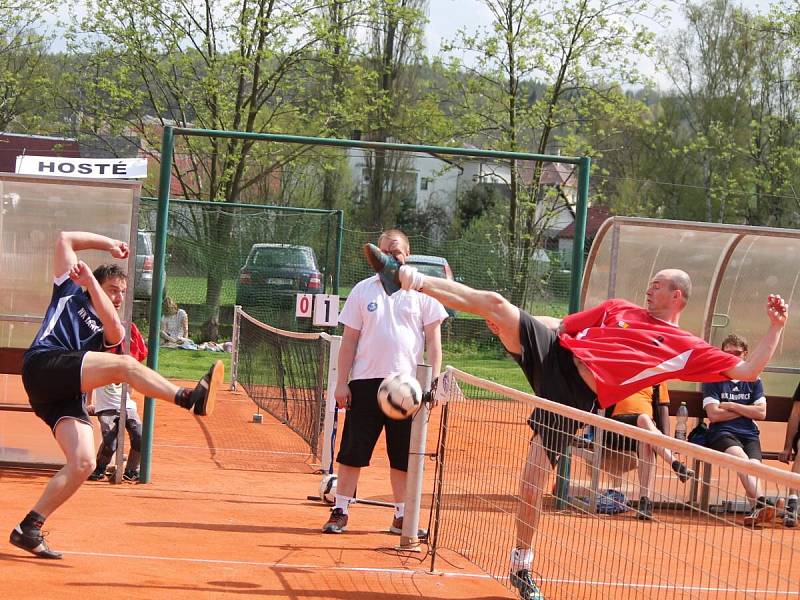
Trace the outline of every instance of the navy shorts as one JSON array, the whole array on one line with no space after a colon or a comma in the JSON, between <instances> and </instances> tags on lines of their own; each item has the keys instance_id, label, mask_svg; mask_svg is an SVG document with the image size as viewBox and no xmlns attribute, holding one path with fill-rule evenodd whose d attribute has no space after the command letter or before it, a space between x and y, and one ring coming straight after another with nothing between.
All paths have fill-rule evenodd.
<instances>
[{"instance_id":1,"label":"navy shorts","mask_svg":"<svg viewBox=\"0 0 800 600\"><path fill-rule=\"evenodd\" d=\"M721 452L725 452L729 447L736 446L742 448L749 459L763 460L762 449L758 438L750 438L740 437L728 432L716 434L710 432L707 445L708 447Z\"/></svg>"},{"instance_id":2,"label":"navy shorts","mask_svg":"<svg viewBox=\"0 0 800 600\"><path fill-rule=\"evenodd\" d=\"M86 409L85 395L81 390L81 367L86 350L76 351L51 350L35 354L27 358L22 366L22 380L32 408L35 414L45 422L53 432L59 421L64 418L73 418L91 425L91 421Z\"/></svg>"},{"instance_id":3,"label":"navy shorts","mask_svg":"<svg viewBox=\"0 0 800 600\"><path fill-rule=\"evenodd\" d=\"M524 311L520 311L520 320L519 329L522 354L515 357L535 393L543 398L588 412L593 410L596 398L595 392L591 390L580 375L575 364L572 352L561 346L555 331L547 327ZM529 426L539 435L552 465L556 464L583 423L552 412L536 408L528 419Z\"/></svg>"},{"instance_id":4,"label":"navy shorts","mask_svg":"<svg viewBox=\"0 0 800 600\"><path fill-rule=\"evenodd\" d=\"M382 379L366 379L349 381L352 398L351 406L346 412L341 444L337 457L337 462L352 467L363 467L368 466L381 431L385 429L387 450L391 468L407 472L412 419L398 420L391 419L382 412L377 401L377 392Z\"/></svg>"}]
</instances>

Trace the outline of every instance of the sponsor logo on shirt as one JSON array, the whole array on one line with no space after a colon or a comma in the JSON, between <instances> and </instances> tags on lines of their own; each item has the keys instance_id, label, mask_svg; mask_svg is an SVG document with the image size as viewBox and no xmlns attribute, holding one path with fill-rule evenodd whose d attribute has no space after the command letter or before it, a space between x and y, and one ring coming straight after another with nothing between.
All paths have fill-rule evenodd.
<instances>
[{"instance_id":1,"label":"sponsor logo on shirt","mask_svg":"<svg viewBox=\"0 0 800 600\"><path fill-rule=\"evenodd\" d=\"M102 330L102 328L89 313L84 307L81 307L78 312L79 316L82 318L84 323L91 329L94 334Z\"/></svg>"},{"instance_id":2,"label":"sponsor logo on shirt","mask_svg":"<svg viewBox=\"0 0 800 600\"><path fill-rule=\"evenodd\" d=\"M367 310L370 312L374 312L376 311L378 306L376 302L372 301L374 302L370 302L367 306Z\"/></svg>"}]
</instances>

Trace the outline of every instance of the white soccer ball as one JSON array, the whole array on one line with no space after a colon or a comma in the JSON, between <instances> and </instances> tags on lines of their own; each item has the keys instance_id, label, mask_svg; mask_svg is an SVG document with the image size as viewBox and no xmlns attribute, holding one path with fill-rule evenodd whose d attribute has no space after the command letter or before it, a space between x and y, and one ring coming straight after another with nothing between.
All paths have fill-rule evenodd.
<instances>
[{"instance_id":1,"label":"white soccer ball","mask_svg":"<svg viewBox=\"0 0 800 600\"><path fill-rule=\"evenodd\" d=\"M335 499L337 487L337 476L334 474L326 474L322 479L319 486L319 496L322 501L331 505L335 503Z\"/></svg>"},{"instance_id":2,"label":"white soccer ball","mask_svg":"<svg viewBox=\"0 0 800 600\"><path fill-rule=\"evenodd\" d=\"M421 406L423 393L419 382L412 376L400 373L392 373L383 380L378 389L377 398L379 406L387 417L397 420L404 420L413 416Z\"/></svg>"}]
</instances>

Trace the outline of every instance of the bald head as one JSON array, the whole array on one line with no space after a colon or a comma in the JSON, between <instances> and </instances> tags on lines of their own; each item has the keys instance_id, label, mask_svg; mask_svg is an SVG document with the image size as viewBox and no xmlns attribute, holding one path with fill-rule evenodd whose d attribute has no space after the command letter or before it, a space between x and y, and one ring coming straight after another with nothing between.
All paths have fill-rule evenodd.
<instances>
[{"instance_id":1,"label":"bald head","mask_svg":"<svg viewBox=\"0 0 800 600\"><path fill-rule=\"evenodd\" d=\"M684 271L677 269L666 269L657 272L650 282L646 294L646 306L649 313L658 318L672 323L677 324L681 313L685 307L691 294L691 281L689 275Z\"/></svg>"},{"instance_id":2,"label":"bald head","mask_svg":"<svg viewBox=\"0 0 800 600\"><path fill-rule=\"evenodd\" d=\"M692 291L692 285L690 277L685 271L678 269L665 269L657 273L656 277L660 276L669 282L669 286L671 291L679 290L682 293L684 307L686 303L687 303Z\"/></svg>"}]
</instances>

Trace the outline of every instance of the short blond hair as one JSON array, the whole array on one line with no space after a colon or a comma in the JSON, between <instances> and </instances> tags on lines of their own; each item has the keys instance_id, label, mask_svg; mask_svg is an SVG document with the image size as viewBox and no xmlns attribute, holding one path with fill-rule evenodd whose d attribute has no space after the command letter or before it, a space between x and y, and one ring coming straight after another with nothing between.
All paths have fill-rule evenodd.
<instances>
[{"instance_id":1,"label":"short blond hair","mask_svg":"<svg viewBox=\"0 0 800 600\"><path fill-rule=\"evenodd\" d=\"M389 229L382 232L378 239L378 245L386 238L394 238L399 239L405 243L406 249L406 254L410 253L410 242L408 236L404 232L399 229Z\"/></svg>"}]
</instances>

